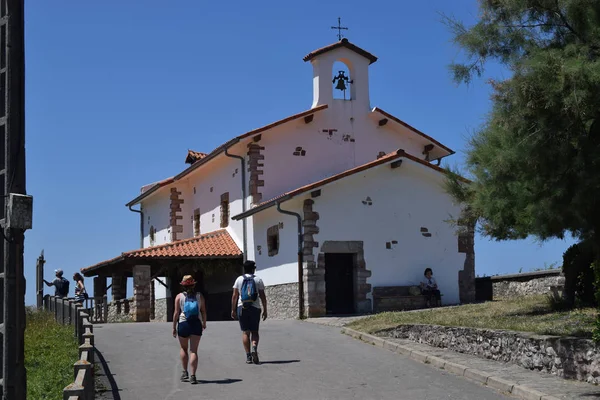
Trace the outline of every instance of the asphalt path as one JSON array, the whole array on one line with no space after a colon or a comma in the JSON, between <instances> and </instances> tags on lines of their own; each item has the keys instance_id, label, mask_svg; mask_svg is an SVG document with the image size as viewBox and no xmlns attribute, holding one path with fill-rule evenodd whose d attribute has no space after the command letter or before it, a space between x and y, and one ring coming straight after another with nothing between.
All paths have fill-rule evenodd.
<instances>
[{"instance_id":1,"label":"asphalt path","mask_svg":"<svg viewBox=\"0 0 600 400\"><path fill-rule=\"evenodd\" d=\"M95 343L100 354L97 358L104 361L113 382L112 392L114 400L195 399L245 399L276 400L299 399L322 400L345 399L388 399L425 400L450 399L497 400L510 398L487 387L377 347L360 342L340 333L340 329L297 321L267 321L261 324L261 341L259 347L261 365L246 365L239 326L236 322L209 322L199 347L198 385L180 382L181 370L178 341L171 336L171 323L122 323L94 325Z\"/></svg>"}]
</instances>

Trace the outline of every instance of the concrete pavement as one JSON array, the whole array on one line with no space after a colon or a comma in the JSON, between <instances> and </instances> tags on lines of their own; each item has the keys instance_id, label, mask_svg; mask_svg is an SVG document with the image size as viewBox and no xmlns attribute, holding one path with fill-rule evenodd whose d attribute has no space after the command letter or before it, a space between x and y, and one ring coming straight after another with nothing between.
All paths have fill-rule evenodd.
<instances>
[{"instance_id":1,"label":"concrete pavement","mask_svg":"<svg viewBox=\"0 0 600 400\"><path fill-rule=\"evenodd\" d=\"M178 353L178 343L171 335L171 323L130 323L95 325L94 330L97 349L105 360L118 388L112 397L109 392L98 398L119 400L199 398L206 399L308 399L312 400L331 399L381 399L432 400L436 399L491 400L511 398L493 389L417 362L405 356L395 354L379 347L367 345L340 333L339 328L323 326L296 321L266 321L261 327L261 342L259 349L262 365L246 365L237 322L209 322L199 348L198 386L178 381L181 371Z\"/></svg>"}]
</instances>

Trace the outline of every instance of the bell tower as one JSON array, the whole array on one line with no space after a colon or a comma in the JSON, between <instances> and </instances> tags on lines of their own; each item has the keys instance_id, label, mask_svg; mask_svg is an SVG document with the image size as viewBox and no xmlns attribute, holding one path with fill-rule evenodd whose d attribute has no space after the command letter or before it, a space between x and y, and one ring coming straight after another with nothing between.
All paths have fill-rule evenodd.
<instances>
[{"instance_id":1,"label":"bell tower","mask_svg":"<svg viewBox=\"0 0 600 400\"><path fill-rule=\"evenodd\" d=\"M314 51L303 57L304 62L310 61L313 67L313 101L312 108L325 104L331 105L335 102L351 102L354 109L358 107L370 109L369 90L369 65L377 61L377 57L353 44L344 38L338 42Z\"/></svg>"}]
</instances>

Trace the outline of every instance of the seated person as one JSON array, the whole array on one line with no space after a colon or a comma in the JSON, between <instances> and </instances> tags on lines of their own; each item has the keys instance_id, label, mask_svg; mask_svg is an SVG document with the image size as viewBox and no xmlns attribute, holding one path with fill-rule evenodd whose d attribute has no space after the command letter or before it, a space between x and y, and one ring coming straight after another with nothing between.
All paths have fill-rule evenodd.
<instances>
[{"instance_id":1,"label":"seated person","mask_svg":"<svg viewBox=\"0 0 600 400\"><path fill-rule=\"evenodd\" d=\"M431 301L432 297L435 297L437 305L441 305L441 295L437 285L436 279L432 277L433 273L431 268L426 268L424 272L424 279L420 283L421 290L422 294L426 296L427 303L427 307L431 307Z\"/></svg>"}]
</instances>

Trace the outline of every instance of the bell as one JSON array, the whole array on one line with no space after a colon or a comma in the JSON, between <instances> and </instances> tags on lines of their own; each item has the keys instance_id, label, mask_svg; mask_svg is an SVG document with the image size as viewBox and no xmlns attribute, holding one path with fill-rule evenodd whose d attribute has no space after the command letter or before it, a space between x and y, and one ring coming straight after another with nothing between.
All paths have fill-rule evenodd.
<instances>
[{"instance_id":1,"label":"bell","mask_svg":"<svg viewBox=\"0 0 600 400\"><path fill-rule=\"evenodd\" d=\"M346 89L346 86L344 80L342 79L338 79L337 86L336 84L336 89L343 91L347 90Z\"/></svg>"}]
</instances>

